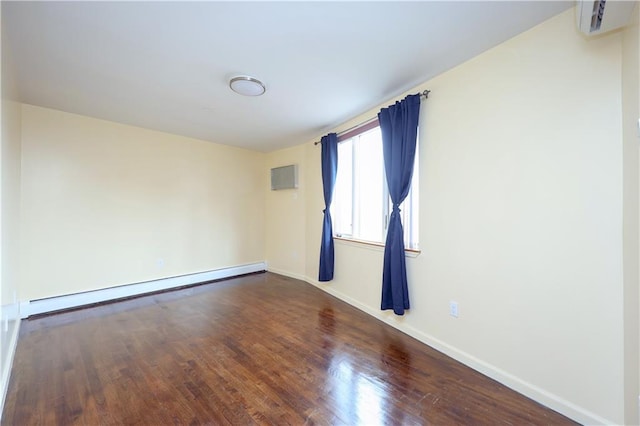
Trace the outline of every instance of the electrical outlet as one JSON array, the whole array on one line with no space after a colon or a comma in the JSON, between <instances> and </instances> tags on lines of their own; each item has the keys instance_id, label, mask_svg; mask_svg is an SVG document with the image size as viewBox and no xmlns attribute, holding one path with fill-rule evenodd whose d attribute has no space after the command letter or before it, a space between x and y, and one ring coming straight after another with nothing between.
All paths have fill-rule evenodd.
<instances>
[{"instance_id":1,"label":"electrical outlet","mask_svg":"<svg viewBox=\"0 0 640 426\"><path fill-rule=\"evenodd\" d=\"M459 314L458 303L455 301L450 301L449 304L449 310L450 316L457 318L458 318Z\"/></svg>"},{"instance_id":2,"label":"electrical outlet","mask_svg":"<svg viewBox=\"0 0 640 426\"><path fill-rule=\"evenodd\" d=\"M163 258L158 258L156 261L156 266L158 269L162 269L164 267L165 263Z\"/></svg>"}]
</instances>

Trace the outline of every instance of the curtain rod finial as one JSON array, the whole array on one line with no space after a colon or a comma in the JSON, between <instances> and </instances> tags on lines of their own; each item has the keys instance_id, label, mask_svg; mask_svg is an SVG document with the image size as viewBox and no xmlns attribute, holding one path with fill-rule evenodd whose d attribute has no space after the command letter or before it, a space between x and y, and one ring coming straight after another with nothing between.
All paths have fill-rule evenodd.
<instances>
[{"instance_id":1,"label":"curtain rod finial","mask_svg":"<svg viewBox=\"0 0 640 426\"><path fill-rule=\"evenodd\" d=\"M421 95L425 97L425 99L428 99L429 95L431 91L429 90L424 90Z\"/></svg>"}]
</instances>

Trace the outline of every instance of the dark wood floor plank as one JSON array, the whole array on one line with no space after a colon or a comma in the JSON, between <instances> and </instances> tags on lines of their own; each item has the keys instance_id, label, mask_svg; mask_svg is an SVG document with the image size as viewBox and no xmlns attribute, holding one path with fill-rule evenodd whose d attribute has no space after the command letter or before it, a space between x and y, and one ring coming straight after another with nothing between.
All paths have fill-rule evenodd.
<instances>
[{"instance_id":1,"label":"dark wood floor plank","mask_svg":"<svg viewBox=\"0 0 640 426\"><path fill-rule=\"evenodd\" d=\"M575 423L476 372L358 310L301 281L268 273L254 275L23 321L1 424L6 425L67 425L178 424L182 425L315 424L319 425L386 424L560 425Z\"/></svg>"}]
</instances>

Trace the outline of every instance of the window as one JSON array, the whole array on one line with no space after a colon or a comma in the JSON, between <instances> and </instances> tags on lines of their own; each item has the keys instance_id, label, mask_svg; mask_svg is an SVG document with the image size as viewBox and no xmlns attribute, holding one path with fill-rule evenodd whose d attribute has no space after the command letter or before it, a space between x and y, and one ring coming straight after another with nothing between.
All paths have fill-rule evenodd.
<instances>
[{"instance_id":1,"label":"window","mask_svg":"<svg viewBox=\"0 0 640 426\"><path fill-rule=\"evenodd\" d=\"M331 212L333 221L334 236L343 238L383 244L385 242L387 226L392 207L385 178L381 132L376 120L374 126L363 126L356 134L342 136L338 146L338 169ZM418 250L418 193L418 156L416 152L411 191L400 207L404 232L405 249Z\"/></svg>"}]
</instances>

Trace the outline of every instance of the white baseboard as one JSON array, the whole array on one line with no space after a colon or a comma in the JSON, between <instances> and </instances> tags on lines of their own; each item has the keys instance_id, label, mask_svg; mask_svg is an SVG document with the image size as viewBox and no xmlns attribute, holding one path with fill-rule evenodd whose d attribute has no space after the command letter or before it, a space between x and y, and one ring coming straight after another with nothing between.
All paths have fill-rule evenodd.
<instances>
[{"instance_id":1,"label":"white baseboard","mask_svg":"<svg viewBox=\"0 0 640 426\"><path fill-rule=\"evenodd\" d=\"M7 348L0 348L5 353L6 357L4 360L4 365L0 366L1 370L0 385L0 420L1 420L11 375L14 357L17 345L21 321L18 315L15 321L16 323L12 330L12 334L9 340L9 344Z\"/></svg>"},{"instance_id":2,"label":"white baseboard","mask_svg":"<svg viewBox=\"0 0 640 426\"><path fill-rule=\"evenodd\" d=\"M179 276L113 287L92 291L24 302L20 302L20 309L21 319L34 315L87 305L139 295L194 284L251 273L265 271L266 267L265 261L256 263L225 268Z\"/></svg>"},{"instance_id":3,"label":"white baseboard","mask_svg":"<svg viewBox=\"0 0 640 426\"><path fill-rule=\"evenodd\" d=\"M307 278L304 275L293 273L283 270L269 266L267 269L268 272L270 272L288 277L296 279L307 282Z\"/></svg>"},{"instance_id":4,"label":"white baseboard","mask_svg":"<svg viewBox=\"0 0 640 426\"><path fill-rule=\"evenodd\" d=\"M322 283L309 277L300 278L299 274L294 274L281 270L272 270L272 272L302 280L324 291L412 337L471 368L540 403L582 424L589 424L610 425L615 423L568 401L477 358L430 335L405 324L395 321L393 315L388 315L383 311L373 309L346 295L336 290L332 287L330 282Z\"/></svg>"}]
</instances>

